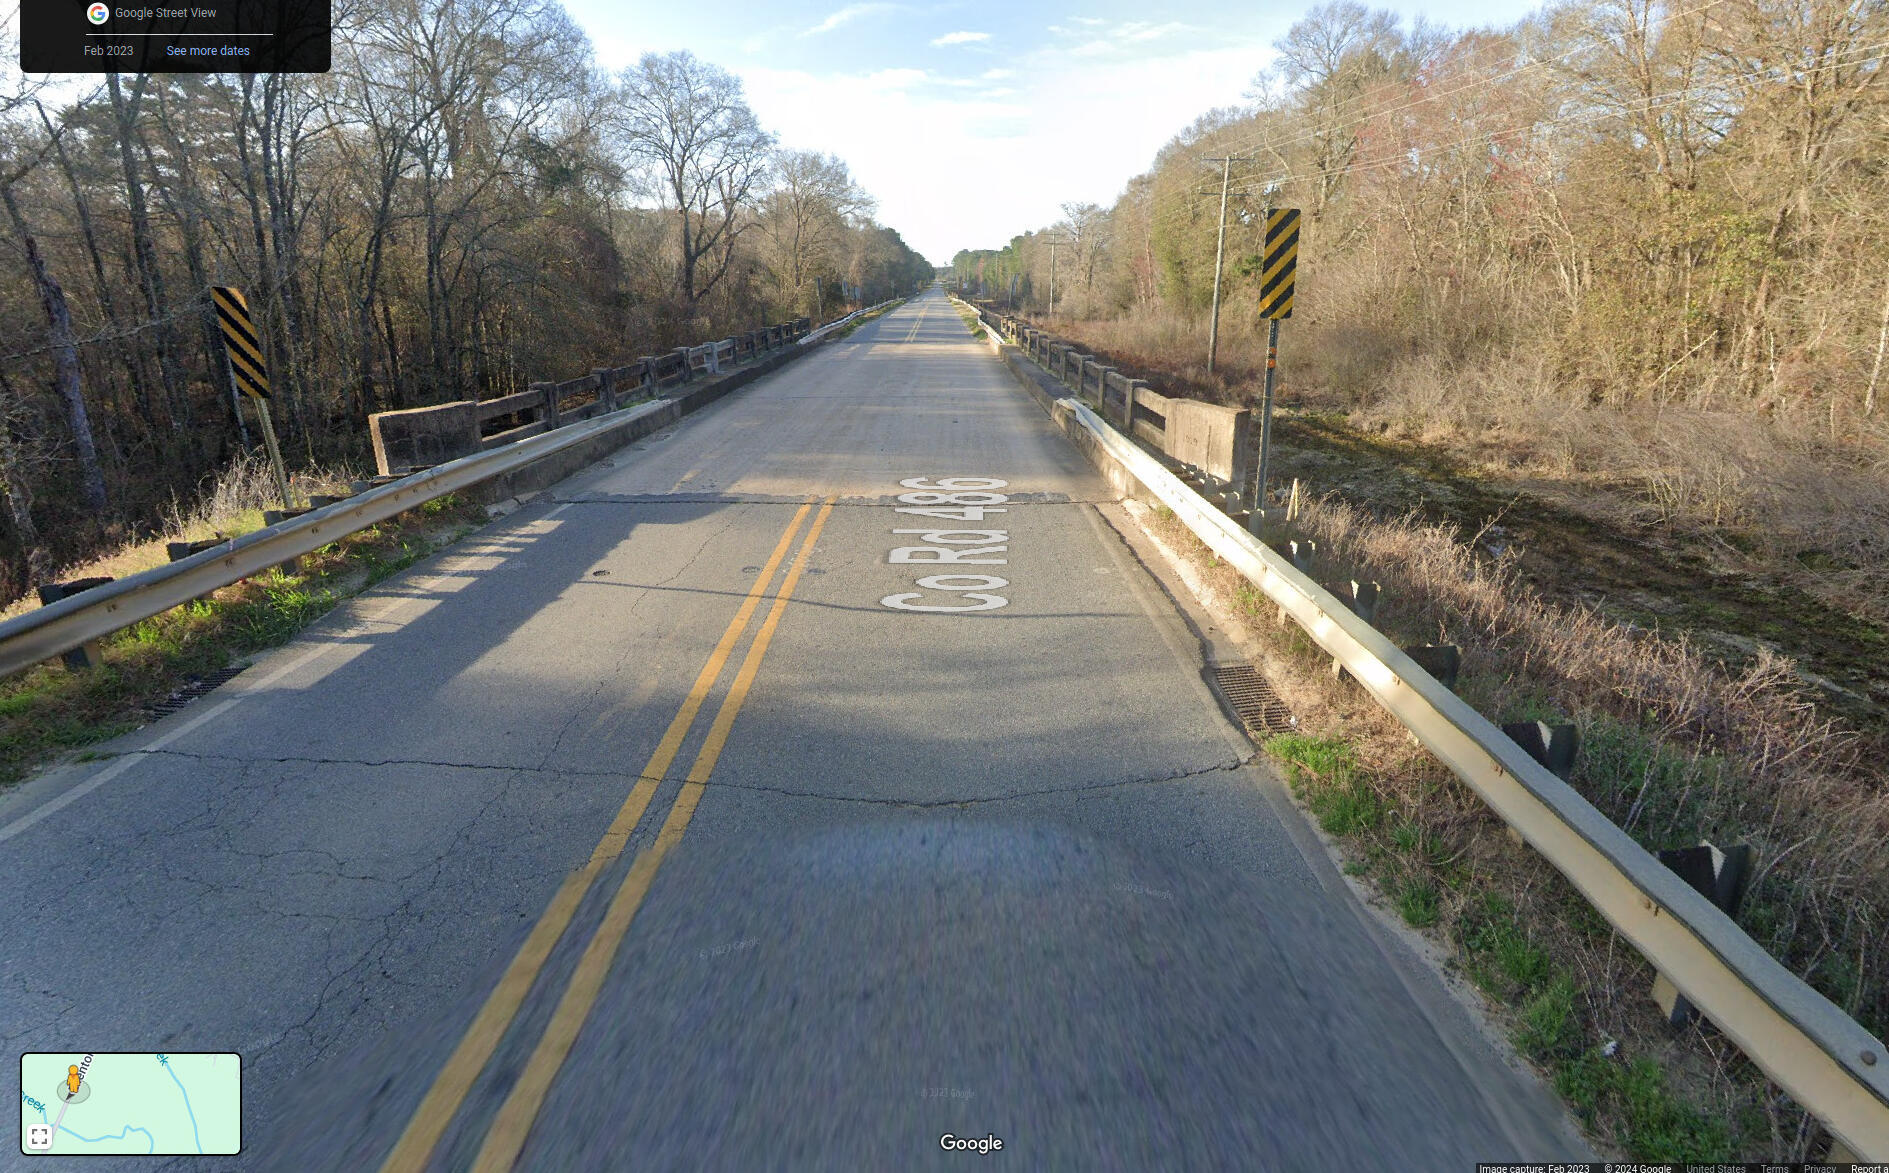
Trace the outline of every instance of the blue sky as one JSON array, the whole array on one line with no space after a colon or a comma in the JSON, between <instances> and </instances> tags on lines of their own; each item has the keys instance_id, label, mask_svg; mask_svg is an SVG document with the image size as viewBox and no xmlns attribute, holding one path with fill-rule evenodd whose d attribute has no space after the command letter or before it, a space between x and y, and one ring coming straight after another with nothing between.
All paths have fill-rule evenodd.
<instances>
[{"instance_id":1,"label":"blue sky","mask_svg":"<svg viewBox=\"0 0 1889 1173\"><path fill-rule=\"evenodd\" d=\"M1257 4L1221 0L1156 6L1143 3L904 3L880 0L694 5L565 0L568 10L593 38L601 65L617 70L645 52L686 49L741 76L758 117L788 146L838 153L879 202L879 218L937 264L962 247L999 247L1015 233L1050 223L1068 199L1108 204L1169 138L1211 107L1235 103L1273 56L1270 44L1315 3ZM1527 14L1532 6L1497 0L1441 0L1376 5L1452 27L1507 25Z\"/></svg>"}]
</instances>

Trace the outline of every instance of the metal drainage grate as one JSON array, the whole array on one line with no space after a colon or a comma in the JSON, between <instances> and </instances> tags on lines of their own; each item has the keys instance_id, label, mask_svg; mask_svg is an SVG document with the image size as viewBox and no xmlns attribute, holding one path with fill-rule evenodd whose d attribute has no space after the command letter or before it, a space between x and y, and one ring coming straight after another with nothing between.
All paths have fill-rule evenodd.
<instances>
[{"instance_id":1,"label":"metal drainage grate","mask_svg":"<svg viewBox=\"0 0 1889 1173\"><path fill-rule=\"evenodd\" d=\"M193 701L212 691L244 671L249 665L243 664L218 670L199 677L192 677L187 685L160 702L146 706L146 711L153 720L170 715L180 710Z\"/></svg>"},{"instance_id":2,"label":"metal drainage grate","mask_svg":"<svg viewBox=\"0 0 1889 1173\"><path fill-rule=\"evenodd\" d=\"M1214 673L1219 690L1250 731L1257 736L1268 736L1295 731L1297 721L1266 680L1249 664L1216 666Z\"/></svg>"}]
</instances>

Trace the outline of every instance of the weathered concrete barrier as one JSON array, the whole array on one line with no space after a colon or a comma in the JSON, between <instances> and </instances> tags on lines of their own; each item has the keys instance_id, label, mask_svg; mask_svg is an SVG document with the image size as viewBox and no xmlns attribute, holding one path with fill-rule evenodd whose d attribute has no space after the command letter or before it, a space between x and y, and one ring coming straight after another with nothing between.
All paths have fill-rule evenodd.
<instances>
[{"instance_id":1,"label":"weathered concrete barrier","mask_svg":"<svg viewBox=\"0 0 1889 1173\"><path fill-rule=\"evenodd\" d=\"M376 413L369 416L369 425L375 459L381 473L388 474L404 469L437 465L480 451L478 403L472 401L458 401L434 406Z\"/></svg>"},{"instance_id":2,"label":"weathered concrete barrier","mask_svg":"<svg viewBox=\"0 0 1889 1173\"><path fill-rule=\"evenodd\" d=\"M1162 448L1171 458L1204 471L1221 483L1237 487L1245 483L1251 457L1251 414L1248 410L1184 399L1167 398Z\"/></svg>"}]
</instances>

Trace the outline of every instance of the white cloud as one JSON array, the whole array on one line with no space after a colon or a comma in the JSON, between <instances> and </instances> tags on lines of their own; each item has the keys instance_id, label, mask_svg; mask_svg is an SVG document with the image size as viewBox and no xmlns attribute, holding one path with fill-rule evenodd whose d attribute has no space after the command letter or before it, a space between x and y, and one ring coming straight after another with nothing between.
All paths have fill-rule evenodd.
<instances>
[{"instance_id":1,"label":"white cloud","mask_svg":"<svg viewBox=\"0 0 1889 1173\"><path fill-rule=\"evenodd\" d=\"M1178 33L1187 31L1192 27L1184 23L1172 21L1157 25L1147 22L1126 22L1115 31L1114 36L1118 39L1133 43L1140 43Z\"/></svg>"},{"instance_id":2,"label":"white cloud","mask_svg":"<svg viewBox=\"0 0 1889 1173\"><path fill-rule=\"evenodd\" d=\"M800 36L810 36L830 32L859 17L893 9L894 5L887 3L860 3L846 6L831 13L818 24L803 31Z\"/></svg>"},{"instance_id":3,"label":"white cloud","mask_svg":"<svg viewBox=\"0 0 1889 1173\"><path fill-rule=\"evenodd\" d=\"M752 106L788 147L836 152L880 203L878 217L934 262L944 263L959 248L1000 247L1015 234L1054 223L1065 200L1111 203L1129 177L1149 167L1157 150L1207 109L1236 102L1271 54L1252 45L1197 47L1186 41L1164 41L1162 51L1147 49L1126 58L1073 58L1067 50L1039 52L1021 60L1016 70L988 70L978 81L1007 84L979 87L917 69L841 75L772 69L740 69ZM952 182L976 176L989 182Z\"/></svg>"},{"instance_id":4,"label":"white cloud","mask_svg":"<svg viewBox=\"0 0 1889 1173\"><path fill-rule=\"evenodd\" d=\"M931 40L931 45L939 47L988 41L990 37L990 33L971 31L955 31Z\"/></svg>"},{"instance_id":5,"label":"white cloud","mask_svg":"<svg viewBox=\"0 0 1889 1173\"><path fill-rule=\"evenodd\" d=\"M1196 30L1195 27L1179 21L1157 23L1146 21L1126 21L1115 24L1095 18L1071 18L1084 26L1078 30L1052 25L1048 31L1060 38L1081 38L1080 43L1061 51L1080 57L1095 57L1129 53L1142 54L1148 51L1149 43Z\"/></svg>"}]
</instances>

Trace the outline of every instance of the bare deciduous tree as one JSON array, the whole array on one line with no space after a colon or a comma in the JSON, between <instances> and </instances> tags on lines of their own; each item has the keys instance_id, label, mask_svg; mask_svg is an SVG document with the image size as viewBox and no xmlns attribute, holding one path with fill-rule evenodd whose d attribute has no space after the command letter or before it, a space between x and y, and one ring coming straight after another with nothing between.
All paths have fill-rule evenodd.
<instances>
[{"instance_id":1,"label":"bare deciduous tree","mask_svg":"<svg viewBox=\"0 0 1889 1173\"><path fill-rule=\"evenodd\" d=\"M737 241L748 226L745 205L764 177L774 143L745 102L738 78L685 52L646 55L621 78L618 132L627 153L645 163L674 214L679 238L678 293L691 309L727 275Z\"/></svg>"},{"instance_id":2,"label":"bare deciduous tree","mask_svg":"<svg viewBox=\"0 0 1889 1173\"><path fill-rule=\"evenodd\" d=\"M871 215L874 202L853 180L844 162L835 156L803 151L778 152L771 170L772 185L762 205L764 230L776 256L784 285L791 290L797 304L805 299L808 283L832 266L835 250L849 220Z\"/></svg>"}]
</instances>

